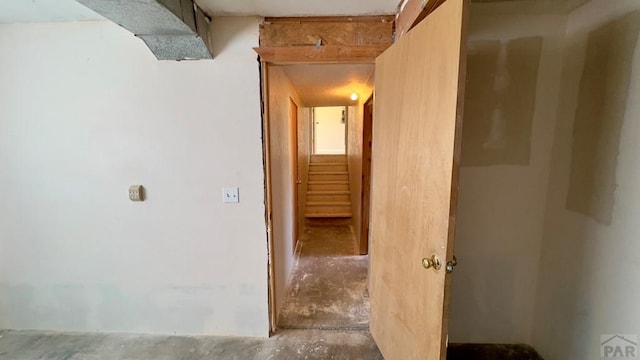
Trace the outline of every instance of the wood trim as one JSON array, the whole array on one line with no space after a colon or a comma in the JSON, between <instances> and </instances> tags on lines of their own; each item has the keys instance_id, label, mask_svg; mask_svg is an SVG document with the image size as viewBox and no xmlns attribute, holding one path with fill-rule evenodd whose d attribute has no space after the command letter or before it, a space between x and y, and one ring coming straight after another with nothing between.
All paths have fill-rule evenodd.
<instances>
[{"instance_id":1,"label":"wood trim","mask_svg":"<svg viewBox=\"0 0 640 360\"><path fill-rule=\"evenodd\" d=\"M323 46L319 47L313 46L270 47L257 47L253 49L260 55L262 61L275 64L290 63L375 63L375 59L387 49L389 45L369 45L367 46Z\"/></svg>"},{"instance_id":2,"label":"wood trim","mask_svg":"<svg viewBox=\"0 0 640 360\"><path fill-rule=\"evenodd\" d=\"M316 131L315 124L316 126L315 117L315 108L311 106L310 112L311 110L311 117L310 115L311 121L311 137L312 135L311 149L310 153L312 157L312 155L316 154L317 143L316 138Z\"/></svg>"},{"instance_id":3,"label":"wood trim","mask_svg":"<svg viewBox=\"0 0 640 360\"><path fill-rule=\"evenodd\" d=\"M363 129L362 160L361 207L360 211L361 217L359 247L360 255L364 255L368 254L369 248L369 236L371 193L371 165L372 149L370 145L373 139L372 135L373 119L373 108L374 96L373 93L363 105Z\"/></svg>"},{"instance_id":4,"label":"wood trim","mask_svg":"<svg viewBox=\"0 0 640 360\"><path fill-rule=\"evenodd\" d=\"M396 40L403 36L417 24L440 5L447 0L407 0L403 8L398 13L396 20Z\"/></svg>"},{"instance_id":5,"label":"wood trim","mask_svg":"<svg viewBox=\"0 0 640 360\"><path fill-rule=\"evenodd\" d=\"M299 211L299 187L297 182L300 177L298 171L299 171L298 164L298 156L299 151L298 146L298 106L293 98L289 97L289 113L290 127L291 143L293 147L292 181L293 199L293 220L292 224L293 226L292 237L294 253L298 243L299 233L298 223Z\"/></svg>"},{"instance_id":6,"label":"wood trim","mask_svg":"<svg viewBox=\"0 0 640 360\"><path fill-rule=\"evenodd\" d=\"M260 29L260 46L265 47L296 46L315 46L318 44L325 46L350 46L391 45L393 41L394 28L392 23L386 23L378 22L374 23L327 22L323 23L283 23L263 24Z\"/></svg>"},{"instance_id":7,"label":"wood trim","mask_svg":"<svg viewBox=\"0 0 640 360\"><path fill-rule=\"evenodd\" d=\"M270 22L261 23L259 46L264 47L313 46L317 44L327 46L357 46L380 45L389 45L393 44L394 22L385 20L369 21L360 21L356 16L347 20L335 20L335 18L316 18L316 22L305 18L294 18L282 21L277 18Z\"/></svg>"},{"instance_id":8,"label":"wood trim","mask_svg":"<svg viewBox=\"0 0 640 360\"><path fill-rule=\"evenodd\" d=\"M265 176L265 220L267 232L268 260L268 304L270 328L271 333L277 332L277 314L275 294L276 285L275 280L275 259L273 239L272 207L271 162L270 133L269 129L270 123L269 115L268 64L261 60L262 96L262 122L263 160Z\"/></svg>"},{"instance_id":9,"label":"wood trim","mask_svg":"<svg viewBox=\"0 0 640 360\"><path fill-rule=\"evenodd\" d=\"M458 92L456 108L456 117L454 143L453 149L452 176L450 198L448 244L445 264L449 261L453 261L455 248L455 237L457 214L459 187L460 170L462 147L462 134L464 114L464 107L466 88L467 60L467 42L469 30L470 4L471 0L462 0L463 4L461 33L460 34L460 60L458 71ZM442 330L444 334L449 334L449 317L451 305L450 299L451 295L452 278L450 273L445 278L445 297L443 305ZM446 350L447 344L447 338L443 337L441 341L441 347ZM446 359L446 351L442 355L442 360Z\"/></svg>"}]
</instances>

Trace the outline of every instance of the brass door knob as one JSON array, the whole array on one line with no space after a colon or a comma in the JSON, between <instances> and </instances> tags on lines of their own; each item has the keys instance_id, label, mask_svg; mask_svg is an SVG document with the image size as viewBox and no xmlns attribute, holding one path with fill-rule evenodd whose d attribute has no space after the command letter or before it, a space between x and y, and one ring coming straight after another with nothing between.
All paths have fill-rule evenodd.
<instances>
[{"instance_id":1,"label":"brass door knob","mask_svg":"<svg viewBox=\"0 0 640 360\"><path fill-rule=\"evenodd\" d=\"M439 258L434 254L431 258L425 258L422 260L422 264L425 269L433 268L435 271L439 270L442 266L442 264Z\"/></svg>"},{"instance_id":2,"label":"brass door knob","mask_svg":"<svg viewBox=\"0 0 640 360\"><path fill-rule=\"evenodd\" d=\"M447 262L446 267L446 272L448 273L452 273L454 269L455 266L457 266L457 260L456 256L453 256L452 260Z\"/></svg>"}]
</instances>

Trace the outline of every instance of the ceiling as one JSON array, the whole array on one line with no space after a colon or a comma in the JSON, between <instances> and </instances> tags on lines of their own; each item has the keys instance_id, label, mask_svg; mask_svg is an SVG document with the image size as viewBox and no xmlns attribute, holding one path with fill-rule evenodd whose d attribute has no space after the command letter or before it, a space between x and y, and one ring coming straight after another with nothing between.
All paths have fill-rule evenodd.
<instances>
[{"instance_id":1,"label":"ceiling","mask_svg":"<svg viewBox=\"0 0 640 360\"><path fill-rule=\"evenodd\" d=\"M566 14L591 0L472 0L472 12L475 14L509 14L513 13L522 14Z\"/></svg>"},{"instance_id":2,"label":"ceiling","mask_svg":"<svg viewBox=\"0 0 640 360\"><path fill-rule=\"evenodd\" d=\"M247 0L195 0L208 14L217 16L226 15L291 16L347 16L391 14L395 13L400 0ZM59 22L71 21L104 20L103 17L84 7L74 0L0 0L0 23ZM534 13L547 12L567 12L583 4L589 0L471 0L477 5L486 6L487 11L498 13L518 9L523 9Z\"/></svg>"},{"instance_id":3,"label":"ceiling","mask_svg":"<svg viewBox=\"0 0 640 360\"><path fill-rule=\"evenodd\" d=\"M242 15L275 16L346 16L392 14L396 12L399 0L260 0L195 0L208 14L216 16L229 15L238 16ZM69 21L104 20L104 18L73 0L0 0L0 23L64 22Z\"/></svg>"},{"instance_id":4,"label":"ceiling","mask_svg":"<svg viewBox=\"0 0 640 360\"><path fill-rule=\"evenodd\" d=\"M74 0L0 0L0 23L27 23L50 22L84 21L95 20L105 20L103 17L84 6Z\"/></svg>"},{"instance_id":5,"label":"ceiling","mask_svg":"<svg viewBox=\"0 0 640 360\"><path fill-rule=\"evenodd\" d=\"M393 14L395 13L399 4L400 0L195 0L208 14L215 15L235 15L284 16L347 16L370 15Z\"/></svg>"},{"instance_id":6,"label":"ceiling","mask_svg":"<svg viewBox=\"0 0 640 360\"><path fill-rule=\"evenodd\" d=\"M309 107L332 106L347 106L355 103L350 99L350 95L355 92L361 97L369 95L373 88L374 64L337 64L315 65L301 65L283 65L282 67L300 97L302 104Z\"/></svg>"}]
</instances>

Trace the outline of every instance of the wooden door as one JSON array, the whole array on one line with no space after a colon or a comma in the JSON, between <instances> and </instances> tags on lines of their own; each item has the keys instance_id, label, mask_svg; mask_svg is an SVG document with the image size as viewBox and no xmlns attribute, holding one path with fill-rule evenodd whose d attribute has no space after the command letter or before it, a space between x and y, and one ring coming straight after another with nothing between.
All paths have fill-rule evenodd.
<instances>
[{"instance_id":1,"label":"wooden door","mask_svg":"<svg viewBox=\"0 0 640 360\"><path fill-rule=\"evenodd\" d=\"M465 0L448 0L378 58L376 62L372 170L371 277L370 291L371 301L371 332L386 360L430 360L445 359L448 318L449 277L446 271L447 260L452 260L461 130L461 111L465 64L464 57L465 33L463 29L466 6ZM441 267L437 270L424 268L423 260L433 256L440 260Z\"/></svg>"}]
</instances>

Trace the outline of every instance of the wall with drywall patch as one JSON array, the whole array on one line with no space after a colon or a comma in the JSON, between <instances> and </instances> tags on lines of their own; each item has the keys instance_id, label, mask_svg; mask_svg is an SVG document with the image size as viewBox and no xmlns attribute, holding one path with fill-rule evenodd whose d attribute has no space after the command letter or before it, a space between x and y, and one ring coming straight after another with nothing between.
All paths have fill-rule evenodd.
<instances>
[{"instance_id":1,"label":"wall with drywall patch","mask_svg":"<svg viewBox=\"0 0 640 360\"><path fill-rule=\"evenodd\" d=\"M636 284L640 281L640 228L637 221L640 208L640 147L637 140L640 134L640 3L634 0L607 1L594 0L570 14L567 27L567 45L556 134L554 143L543 242L536 301L533 343L545 359L601 359L600 346L602 334L640 334L639 288Z\"/></svg>"},{"instance_id":2,"label":"wall with drywall patch","mask_svg":"<svg viewBox=\"0 0 640 360\"><path fill-rule=\"evenodd\" d=\"M450 338L451 342L530 343L534 318L534 306L550 160L559 90L566 15L531 14L526 11L512 11L502 14L483 11L484 4L474 4L471 8L460 181L455 250L459 263L453 277L450 322Z\"/></svg>"}]
</instances>

